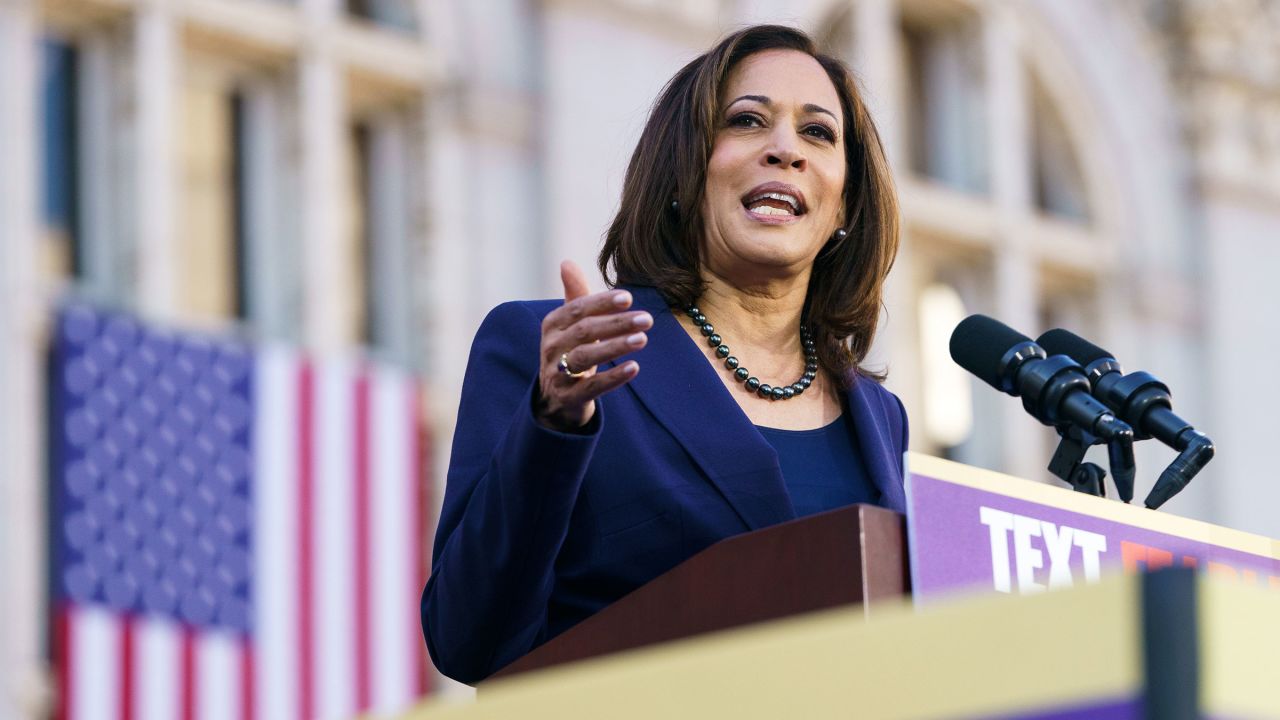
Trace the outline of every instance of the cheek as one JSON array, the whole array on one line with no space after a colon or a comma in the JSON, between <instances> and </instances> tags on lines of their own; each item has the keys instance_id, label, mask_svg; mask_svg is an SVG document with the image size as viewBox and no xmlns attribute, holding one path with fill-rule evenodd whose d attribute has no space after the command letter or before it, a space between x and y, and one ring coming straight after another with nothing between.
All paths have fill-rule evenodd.
<instances>
[{"instance_id":1,"label":"cheek","mask_svg":"<svg viewBox=\"0 0 1280 720\"><path fill-rule=\"evenodd\" d=\"M829 199L828 205L834 218L843 215L846 175L844 166L842 162L830 168L828 172L824 173L821 180L825 198Z\"/></svg>"},{"instance_id":2,"label":"cheek","mask_svg":"<svg viewBox=\"0 0 1280 720\"><path fill-rule=\"evenodd\" d=\"M702 200L702 208L704 212L715 213L715 207L720 204L722 196L726 193L727 179L715 155L713 155L707 166L706 176L704 180L704 188Z\"/></svg>"},{"instance_id":3,"label":"cheek","mask_svg":"<svg viewBox=\"0 0 1280 720\"><path fill-rule=\"evenodd\" d=\"M705 185L706 195L713 205L720 204L729 200L737 201L735 188L739 186L738 177L747 171L751 156L748 148L744 148L741 144L726 140L717 142L708 161Z\"/></svg>"}]
</instances>

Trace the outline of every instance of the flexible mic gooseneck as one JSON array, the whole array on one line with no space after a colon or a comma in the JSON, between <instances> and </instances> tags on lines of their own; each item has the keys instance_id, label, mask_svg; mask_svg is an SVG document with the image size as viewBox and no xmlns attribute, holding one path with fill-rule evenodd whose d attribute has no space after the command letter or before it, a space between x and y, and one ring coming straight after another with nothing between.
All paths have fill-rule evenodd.
<instances>
[{"instance_id":1,"label":"flexible mic gooseneck","mask_svg":"<svg viewBox=\"0 0 1280 720\"><path fill-rule=\"evenodd\" d=\"M1144 503L1149 509L1157 508L1184 488L1191 480L1214 456L1215 448L1211 440L1173 412L1170 392L1167 386L1149 373L1139 371L1125 374L1120 364L1110 352L1064 329L1053 329L1041 335L1037 342L1046 352L1068 356L1083 366L1091 382L1094 396L1135 429L1136 439L1141 440L1154 437L1180 453L1160 476Z\"/></svg>"}]
</instances>

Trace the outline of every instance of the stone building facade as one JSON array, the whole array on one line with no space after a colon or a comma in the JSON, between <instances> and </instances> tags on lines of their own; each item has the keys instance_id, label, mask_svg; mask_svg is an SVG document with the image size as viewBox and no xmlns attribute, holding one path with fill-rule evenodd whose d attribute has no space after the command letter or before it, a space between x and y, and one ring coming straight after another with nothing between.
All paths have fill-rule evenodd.
<instances>
[{"instance_id":1,"label":"stone building facade","mask_svg":"<svg viewBox=\"0 0 1280 720\"><path fill-rule=\"evenodd\" d=\"M567 257L589 268L616 206L622 174L651 102L673 72L731 28L754 22L784 22L806 28L857 71L896 170L906 229L873 358L910 409L913 448L1043 481L1054 438L1010 400L962 375L945 356L950 327L968 312L989 313L1029 335L1064 325L1115 351L1130 369L1146 368L1171 384L1178 411L1216 439L1220 456L1167 511L1280 537L1280 490L1266 456L1280 383L1264 366L1280 344L1280 3L1275 0L391 0L0 0L0 458L0 573L3 577L0 716L34 716L47 700L44 593L46 556L43 361L52 309L69 294L135 310L158 322L244 331L329 353L364 347L424 372L437 444L447 449L470 337L489 308L504 300L557 294L556 263ZM1146 442L1138 452L1141 494L1173 454Z\"/></svg>"}]
</instances>

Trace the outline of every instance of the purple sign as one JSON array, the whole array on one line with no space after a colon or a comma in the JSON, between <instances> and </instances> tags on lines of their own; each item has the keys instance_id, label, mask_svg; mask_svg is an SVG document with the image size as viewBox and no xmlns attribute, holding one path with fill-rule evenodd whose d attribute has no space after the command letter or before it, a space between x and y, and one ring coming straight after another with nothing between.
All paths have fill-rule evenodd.
<instances>
[{"instance_id":1,"label":"purple sign","mask_svg":"<svg viewBox=\"0 0 1280 720\"><path fill-rule=\"evenodd\" d=\"M1025 593L1094 581L1107 572L1147 569L1173 565L1199 566L1208 572L1280 590L1280 544L1259 537L1062 490L913 454L909 456L908 499L908 527L913 595L919 602L959 590L989 590Z\"/></svg>"}]
</instances>

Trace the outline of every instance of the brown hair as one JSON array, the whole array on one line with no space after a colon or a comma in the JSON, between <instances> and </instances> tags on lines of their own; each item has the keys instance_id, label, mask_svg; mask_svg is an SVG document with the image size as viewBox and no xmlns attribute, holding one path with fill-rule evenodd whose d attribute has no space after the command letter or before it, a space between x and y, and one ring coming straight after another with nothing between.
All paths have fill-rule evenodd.
<instances>
[{"instance_id":1,"label":"brown hair","mask_svg":"<svg viewBox=\"0 0 1280 720\"><path fill-rule=\"evenodd\" d=\"M760 25L737 31L682 68L666 85L652 110L626 172L620 208L607 233L597 264L608 285L627 284L655 286L672 305L682 308L697 301L706 287L700 272L704 225L700 213L706 170L719 124L721 92L735 66L753 53L785 48L809 54L822 65L840 98L845 129L846 184L844 190L846 239L829 241L815 260L803 314L817 344L819 363L837 382L846 383L850 368L877 379L884 377L859 367L868 352L877 326L884 282L898 248L899 226L896 192L879 137L848 68L840 61L820 53L812 39L801 30L775 25Z\"/></svg>"}]
</instances>

